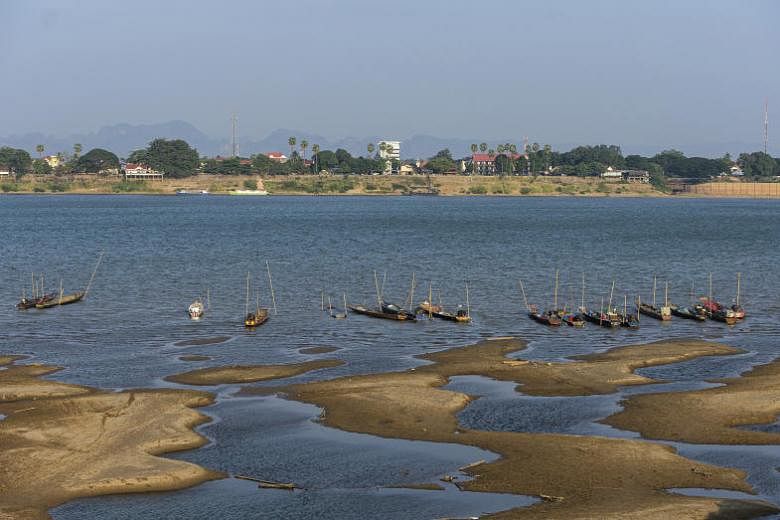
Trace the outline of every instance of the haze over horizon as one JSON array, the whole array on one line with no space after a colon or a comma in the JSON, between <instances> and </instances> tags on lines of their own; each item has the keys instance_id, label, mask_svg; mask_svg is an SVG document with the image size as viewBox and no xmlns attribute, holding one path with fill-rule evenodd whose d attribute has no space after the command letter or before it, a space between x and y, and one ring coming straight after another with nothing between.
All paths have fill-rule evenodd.
<instances>
[{"instance_id":1,"label":"haze over horizon","mask_svg":"<svg viewBox=\"0 0 780 520\"><path fill-rule=\"evenodd\" d=\"M770 152L779 150L772 128L773 103L780 86L780 72L772 63L780 41L775 25L780 16L780 4L767 0L742 3L726 0L640 3L603 0L596 2L518 2L491 0L482 3L400 0L391 5L353 0L214 4L176 0L159 4L146 0L130 3L32 1L0 1L0 66L9 73L0 84L3 102L0 136L33 132L57 135L87 133L118 123L153 124L177 119L189 122L211 136L229 136L231 113L239 114L242 136L263 137L282 127L333 137L378 135L403 138L419 134L456 138L504 139L508 136L544 143L650 145L684 149L710 143L762 143L764 98L769 98Z\"/></svg>"}]
</instances>

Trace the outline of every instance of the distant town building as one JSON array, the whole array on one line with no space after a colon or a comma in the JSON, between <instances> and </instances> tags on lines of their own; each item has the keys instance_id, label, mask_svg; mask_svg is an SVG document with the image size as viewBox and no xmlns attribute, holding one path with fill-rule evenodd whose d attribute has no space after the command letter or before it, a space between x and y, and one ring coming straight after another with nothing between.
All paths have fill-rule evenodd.
<instances>
[{"instance_id":1,"label":"distant town building","mask_svg":"<svg viewBox=\"0 0 780 520\"><path fill-rule=\"evenodd\" d=\"M413 175L417 173L418 173L418 171L414 164L402 164L399 168L399 174L402 175Z\"/></svg>"},{"instance_id":2,"label":"distant town building","mask_svg":"<svg viewBox=\"0 0 780 520\"><path fill-rule=\"evenodd\" d=\"M496 171L496 158L500 155L504 155L514 161L515 161L524 156L518 153L510 154L498 154L476 153L471 155L472 173L474 175L494 175ZM464 163L463 170L468 169Z\"/></svg>"},{"instance_id":3,"label":"distant town building","mask_svg":"<svg viewBox=\"0 0 780 520\"><path fill-rule=\"evenodd\" d=\"M156 171L147 165L136 163L127 163L125 166L125 179L144 180L163 180L163 172Z\"/></svg>"},{"instance_id":4,"label":"distant town building","mask_svg":"<svg viewBox=\"0 0 780 520\"><path fill-rule=\"evenodd\" d=\"M384 140L379 142L379 157L387 160L385 167L385 173L393 173L392 166L393 161L400 161L400 141L392 141Z\"/></svg>"},{"instance_id":5,"label":"distant town building","mask_svg":"<svg viewBox=\"0 0 780 520\"><path fill-rule=\"evenodd\" d=\"M11 174L10 170L6 167L0 167L0 177L8 176L12 175Z\"/></svg>"},{"instance_id":6,"label":"distant town building","mask_svg":"<svg viewBox=\"0 0 780 520\"><path fill-rule=\"evenodd\" d=\"M43 159L51 168L55 168L61 164L62 160L60 156L58 155L50 155L43 158Z\"/></svg>"},{"instance_id":7,"label":"distant town building","mask_svg":"<svg viewBox=\"0 0 780 520\"><path fill-rule=\"evenodd\" d=\"M650 177L649 172L642 170L616 170L609 166L606 171L600 174L600 177L606 181L623 181L631 183L650 183Z\"/></svg>"},{"instance_id":8,"label":"distant town building","mask_svg":"<svg viewBox=\"0 0 780 520\"><path fill-rule=\"evenodd\" d=\"M268 152L263 155L265 155L270 159L276 162L281 163L285 163L288 161L288 157L281 152L277 152L276 151L272 152Z\"/></svg>"}]
</instances>

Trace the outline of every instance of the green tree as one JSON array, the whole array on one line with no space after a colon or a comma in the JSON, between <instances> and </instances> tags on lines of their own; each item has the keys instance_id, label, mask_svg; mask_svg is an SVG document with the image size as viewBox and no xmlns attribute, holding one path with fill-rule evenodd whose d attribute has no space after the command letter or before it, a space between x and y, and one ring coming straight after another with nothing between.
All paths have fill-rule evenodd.
<instances>
[{"instance_id":1,"label":"green tree","mask_svg":"<svg viewBox=\"0 0 780 520\"><path fill-rule=\"evenodd\" d=\"M313 168L315 173L319 173L319 164L317 158L318 155L320 151L320 146L316 143L312 145L312 151L313 155L312 158L312 162Z\"/></svg>"},{"instance_id":2,"label":"green tree","mask_svg":"<svg viewBox=\"0 0 780 520\"><path fill-rule=\"evenodd\" d=\"M768 177L774 175L777 167L776 161L769 155L763 152L755 152L751 153L743 153L739 155L738 163L746 176L757 177Z\"/></svg>"},{"instance_id":3,"label":"green tree","mask_svg":"<svg viewBox=\"0 0 780 520\"><path fill-rule=\"evenodd\" d=\"M32 161L32 169L34 174L41 175L47 175L51 173L52 169L50 165L43 159L36 159Z\"/></svg>"},{"instance_id":4,"label":"green tree","mask_svg":"<svg viewBox=\"0 0 780 520\"><path fill-rule=\"evenodd\" d=\"M73 145L74 153L74 159L78 159L79 155L80 156L82 149L82 144L78 143L77 143Z\"/></svg>"},{"instance_id":5,"label":"green tree","mask_svg":"<svg viewBox=\"0 0 780 520\"><path fill-rule=\"evenodd\" d=\"M479 144L479 149L483 154L488 150L488 146L487 143L483 142Z\"/></svg>"},{"instance_id":6,"label":"green tree","mask_svg":"<svg viewBox=\"0 0 780 520\"><path fill-rule=\"evenodd\" d=\"M426 168L430 170L434 173L442 173L451 172L456 170L456 164L452 157L451 153L449 149L442 149L434 157L430 158L426 166Z\"/></svg>"},{"instance_id":7,"label":"green tree","mask_svg":"<svg viewBox=\"0 0 780 520\"><path fill-rule=\"evenodd\" d=\"M0 166L5 166L14 176L16 180L31 170L32 160L29 154L26 150L10 148L11 147L2 147L0 150Z\"/></svg>"},{"instance_id":8,"label":"green tree","mask_svg":"<svg viewBox=\"0 0 780 520\"><path fill-rule=\"evenodd\" d=\"M36 146L36 151L39 155L39 159L43 157L43 153L45 149L44 145L43 144L39 144L37 145Z\"/></svg>"},{"instance_id":9,"label":"green tree","mask_svg":"<svg viewBox=\"0 0 780 520\"><path fill-rule=\"evenodd\" d=\"M292 136L288 138L288 143L290 147L290 159L292 159L292 157L297 140L294 136Z\"/></svg>"},{"instance_id":10,"label":"green tree","mask_svg":"<svg viewBox=\"0 0 780 520\"><path fill-rule=\"evenodd\" d=\"M96 173L107 170L114 169L119 169L120 165L118 157L113 153L104 149L96 148L91 150L84 155L78 158L75 165L74 170L80 172Z\"/></svg>"},{"instance_id":11,"label":"green tree","mask_svg":"<svg viewBox=\"0 0 780 520\"><path fill-rule=\"evenodd\" d=\"M367 146L367 153L369 158L372 156L375 150L375 146L373 143L369 143Z\"/></svg>"},{"instance_id":12,"label":"green tree","mask_svg":"<svg viewBox=\"0 0 780 520\"><path fill-rule=\"evenodd\" d=\"M190 147L186 141L178 139L176 140L168 140L160 138L151 142L147 150L148 165L154 169L165 173L168 177L175 178L180 178L194 175L199 165L199 156L196 150Z\"/></svg>"},{"instance_id":13,"label":"green tree","mask_svg":"<svg viewBox=\"0 0 780 520\"><path fill-rule=\"evenodd\" d=\"M303 139L305 140L301 140L300 147L302 151L303 160L306 161L306 148L307 150L309 144L307 140Z\"/></svg>"},{"instance_id":14,"label":"green tree","mask_svg":"<svg viewBox=\"0 0 780 520\"><path fill-rule=\"evenodd\" d=\"M269 172L274 161L267 156L263 154L257 154L251 157L252 162L252 166L255 170L263 173L267 173Z\"/></svg>"}]
</instances>

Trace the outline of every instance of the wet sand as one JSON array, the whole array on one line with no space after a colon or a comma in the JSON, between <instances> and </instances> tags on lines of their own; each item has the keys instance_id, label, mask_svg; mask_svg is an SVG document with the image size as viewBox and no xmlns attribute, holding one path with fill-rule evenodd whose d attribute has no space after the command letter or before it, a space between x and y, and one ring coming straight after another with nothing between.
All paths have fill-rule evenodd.
<instances>
[{"instance_id":1,"label":"wet sand","mask_svg":"<svg viewBox=\"0 0 780 520\"><path fill-rule=\"evenodd\" d=\"M780 434L742 429L737 426L775 423L780 412L780 359L768 364L756 367L738 377L711 381L725 386L695 391L648 394L632 396L623 402L624 410L605 419L601 422L623 429L639 432L645 438L672 440L691 443L741 445L748 444L764 445L769 444L780 444Z\"/></svg>"},{"instance_id":2,"label":"wet sand","mask_svg":"<svg viewBox=\"0 0 780 520\"><path fill-rule=\"evenodd\" d=\"M224 343L232 338L229 336L216 336L218 337L204 338L200 338L187 340L183 340L175 343L174 345L179 347L194 346L211 345L215 344Z\"/></svg>"},{"instance_id":3,"label":"wet sand","mask_svg":"<svg viewBox=\"0 0 780 520\"><path fill-rule=\"evenodd\" d=\"M115 393L109 393L90 388L43 380L38 377L57 371L57 367L37 365L12 365L0 372L0 413L7 416L0 423L0 519L29 519L48 518L47 509L75 498L120 493L177 490L223 476L188 462L156 457L164 453L197 448L207 440L192 430L209 419L191 408L212 404L213 398L209 393L180 390L131 390Z\"/></svg>"},{"instance_id":4,"label":"wet sand","mask_svg":"<svg viewBox=\"0 0 780 520\"><path fill-rule=\"evenodd\" d=\"M165 380L181 384L200 386L208 386L225 384L248 383L294 376L314 370L339 366L344 364L342 360L328 359L291 364L279 365L240 365L199 369L165 377Z\"/></svg>"},{"instance_id":5,"label":"wet sand","mask_svg":"<svg viewBox=\"0 0 780 520\"><path fill-rule=\"evenodd\" d=\"M506 359L508 354L521 350L526 345L518 340L497 340L420 356L424 359L437 363L436 372L446 377L461 375L481 375L503 381L513 381L519 383L518 391L535 396L577 396L614 393L620 386L649 384L657 381L633 373L638 368L674 363L704 356L724 355L742 353L739 349L715 343L698 340L681 340L665 341L615 348L606 352L572 357L573 362L539 362Z\"/></svg>"},{"instance_id":6,"label":"wet sand","mask_svg":"<svg viewBox=\"0 0 780 520\"><path fill-rule=\"evenodd\" d=\"M178 360L187 361L204 361L212 359L210 356L200 355L192 354L194 355L185 355L179 356Z\"/></svg>"},{"instance_id":7,"label":"wet sand","mask_svg":"<svg viewBox=\"0 0 780 520\"><path fill-rule=\"evenodd\" d=\"M322 423L344 430L386 437L472 445L500 454L499 460L466 469L475 479L461 485L465 490L533 495L549 498L535 506L495 514L494 518L704 518L727 512L730 518L750 518L778 511L774 506L760 502L681 496L664 492L669 488L718 488L752 492L742 471L703 464L678 456L672 448L643 441L569 435L479 431L460 428L456 416L472 399L469 395L442 389L451 375L480 375L522 382L524 392L531 388L538 395L583 395L614 390L619 384L639 384L653 381L630 374L633 368L683 360L715 353L735 353L736 349L698 342L682 341L628 347L586 357L576 368L559 364L505 363L505 355L523 348L523 343L513 339L502 339L423 356L435 363L404 372L344 377L332 380L289 386L283 389L291 398L323 407Z\"/></svg>"}]
</instances>

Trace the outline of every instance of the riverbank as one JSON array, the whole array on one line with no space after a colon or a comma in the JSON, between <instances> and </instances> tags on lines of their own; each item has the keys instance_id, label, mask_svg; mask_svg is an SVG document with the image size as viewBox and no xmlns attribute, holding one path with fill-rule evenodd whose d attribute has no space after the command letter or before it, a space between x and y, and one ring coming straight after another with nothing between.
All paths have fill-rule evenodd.
<instances>
[{"instance_id":1,"label":"riverbank","mask_svg":"<svg viewBox=\"0 0 780 520\"><path fill-rule=\"evenodd\" d=\"M0 183L0 194L125 194L174 195L179 189L196 193L203 191L213 194L227 194L231 191L253 189L256 182L271 195L405 195L425 193L428 189L428 179L424 176L373 175L323 176L307 175L259 177L255 176L197 175L180 179L168 179L161 181L125 181L117 177L103 177L82 174L59 178L48 176L27 175L17 183L7 181ZM439 196L472 196L476 195L505 196L649 197L674 197L717 198L729 197L748 198L780 198L780 183L754 183L733 181L713 182L687 186L673 195L649 184L605 181L599 178L585 177L516 177L440 175L430 177L432 187Z\"/></svg>"}]
</instances>

